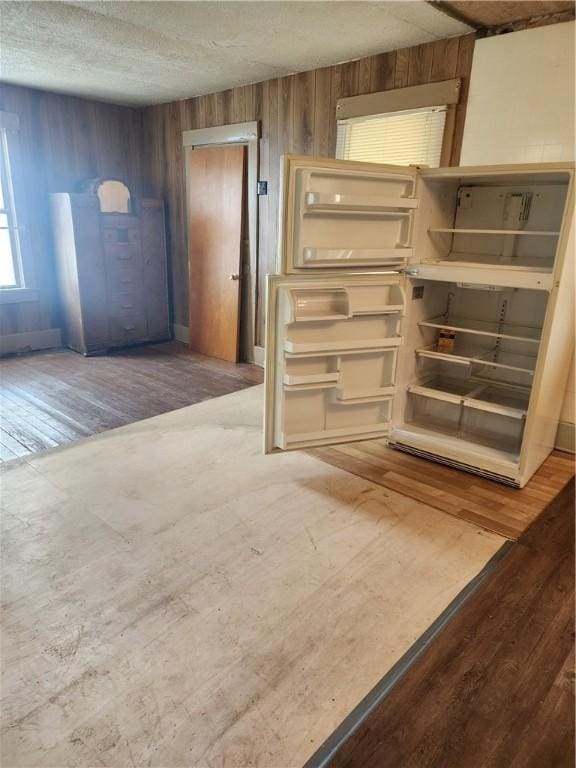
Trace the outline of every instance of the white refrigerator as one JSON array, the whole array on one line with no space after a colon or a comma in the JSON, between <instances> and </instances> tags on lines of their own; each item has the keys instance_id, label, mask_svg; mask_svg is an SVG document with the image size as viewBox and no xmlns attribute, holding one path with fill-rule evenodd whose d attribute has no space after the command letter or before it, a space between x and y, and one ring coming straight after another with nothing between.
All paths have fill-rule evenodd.
<instances>
[{"instance_id":1,"label":"white refrigerator","mask_svg":"<svg viewBox=\"0 0 576 768\"><path fill-rule=\"evenodd\" d=\"M421 169L286 155L282 161L278 274L268 276L266 347L265 451L270 452L384 437L392 447L522 488L553 448L574 342L574 164L551 164Z\"/></svg>"}]
</instances>

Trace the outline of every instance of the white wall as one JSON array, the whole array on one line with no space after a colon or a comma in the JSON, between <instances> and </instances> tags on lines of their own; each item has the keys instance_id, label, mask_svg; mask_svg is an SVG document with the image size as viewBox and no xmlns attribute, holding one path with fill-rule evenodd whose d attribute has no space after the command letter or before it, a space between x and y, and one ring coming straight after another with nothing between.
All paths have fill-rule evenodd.
<instances>
[{"instance_id":1,"label":"white wall","mask_svg":"<svg viewBox=\"0 0 576 768\"><path fill-rule=\"evenodd\" d=\"M575 21L481 39L475 44L461 160L461 165L504 163L562 161L575 159ZM573 359L561 420L571 424L575 423L575 397L576 389Z\"/></svg>"}]
</instances>

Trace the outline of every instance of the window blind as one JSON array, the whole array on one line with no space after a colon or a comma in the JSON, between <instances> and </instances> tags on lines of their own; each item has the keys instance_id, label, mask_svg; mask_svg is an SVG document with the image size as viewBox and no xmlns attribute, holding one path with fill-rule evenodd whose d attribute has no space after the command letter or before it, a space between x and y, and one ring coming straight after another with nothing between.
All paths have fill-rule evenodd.
<instances>
[{"instance_id":1,"label":"window blind","mask_svg":"<svg viewBox=\"0 0 576 768\"><path fill-rule=\"evenodd\" d=\"M416 164L439 167L446 116L446 106L436 106L422 109L338 121L336 157L341 159L400 165Z\"/></svg>"}]
</instances>

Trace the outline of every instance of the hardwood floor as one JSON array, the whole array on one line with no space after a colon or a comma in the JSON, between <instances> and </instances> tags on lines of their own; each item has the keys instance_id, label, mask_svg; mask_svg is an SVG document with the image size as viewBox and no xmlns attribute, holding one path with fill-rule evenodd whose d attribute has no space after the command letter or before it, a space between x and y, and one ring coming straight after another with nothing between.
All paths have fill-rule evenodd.
<instances>
[{"instance_id":1,"label":"hardwood floor","mask_svg":"<svg viewBox=\"0 0 576 768\"><path fill-rule=\"evenodd\" d=\"M0 461L5 461L57 446L91 435L238 390L262 382L263 374L262 368L247 364L232 364L190 352L187 347L176 341L115 351L105 356L86 357L65 349L34 353L26 356L5 358L0 361Z\"/></svg>"},{"instance_id":2,"label":"hardwood floor","mask_svg":"<svg viewBox=\"0 0 576 768\"><path fill-rule=\"evenodd\" d=\"M371 440L310 450L312 454L333 465L426 504L511 539L516 539L520 536L562 489L575 472L574 455L554 451L523 489L514 489L484 478L402 453L387 447L383 440Z\"/></svg>"},{"instance_id":3,"label":"hardwood floor","mask_svg":"<svg viewBox=\"0 0 576 768\"><path fill-rule=\"evenodd\" d=\"M464 605L440 635L327 764L331 768L535 768L572 768L575 762L574 733L574 481L570 482L542 515L514 545L493 574Z\"/></svg>"}]
</instances>

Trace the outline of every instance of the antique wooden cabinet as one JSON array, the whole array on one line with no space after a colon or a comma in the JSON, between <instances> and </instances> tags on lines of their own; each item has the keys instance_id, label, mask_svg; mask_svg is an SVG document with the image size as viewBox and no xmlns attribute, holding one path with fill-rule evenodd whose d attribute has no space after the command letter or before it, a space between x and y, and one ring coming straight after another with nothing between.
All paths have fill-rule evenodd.
<instances>
[{"instance_id":1,"label":"antique wooden cabinet","mask_svg":"<svg viewBox=\"0 0 576 768\"><path fill-rule=\"evenodd\" d=\"M143 342L169 339L169 325L163 204L161 200L148 198L128 199L125 212L114 211L119 205L106 206L95 188L93 193L58 193L50 196L56 258L66 346L86 355L100 353L108 349Z\"/></svg>"}]
</instances>

